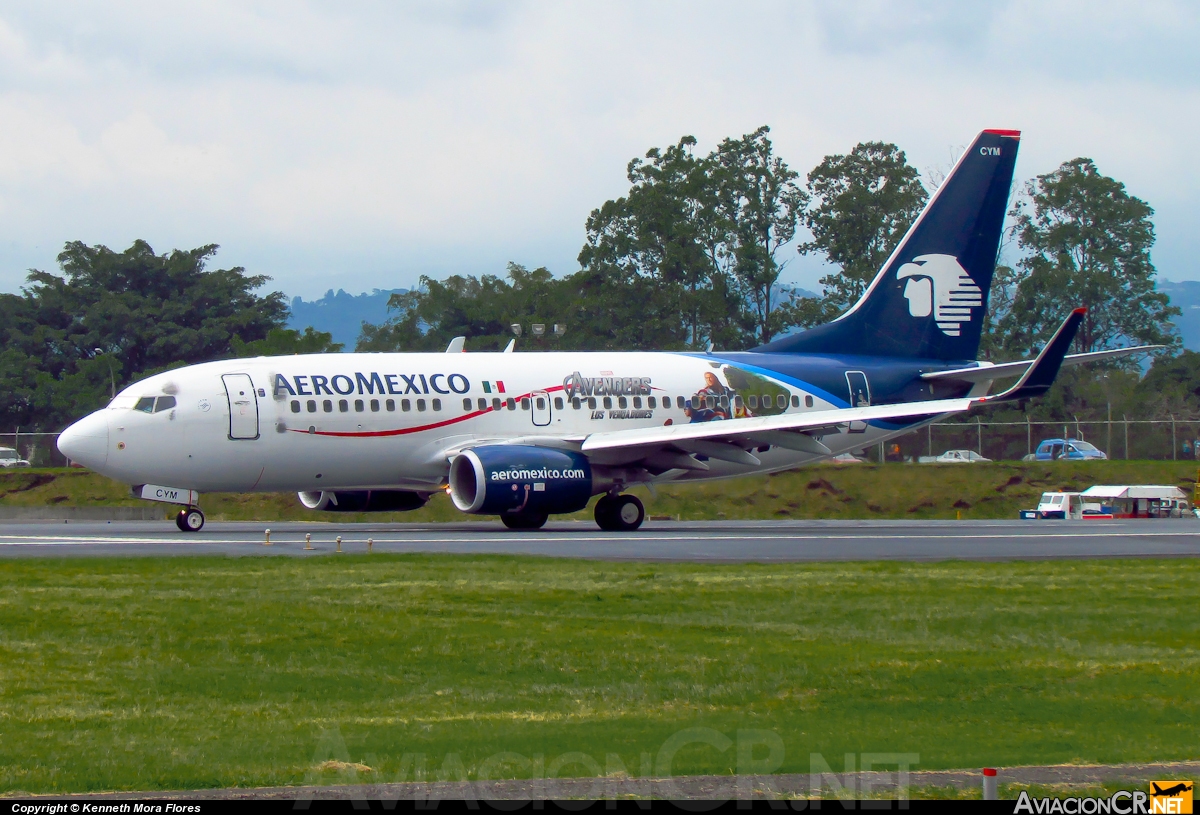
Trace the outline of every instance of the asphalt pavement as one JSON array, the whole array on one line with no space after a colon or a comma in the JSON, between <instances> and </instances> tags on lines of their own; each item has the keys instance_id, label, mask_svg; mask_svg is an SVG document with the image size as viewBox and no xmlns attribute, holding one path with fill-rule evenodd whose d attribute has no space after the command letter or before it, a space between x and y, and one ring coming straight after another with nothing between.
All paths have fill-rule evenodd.
<instances>
[{"instance_id":1,"label":"asphalt pavement","mask_svg":"<svg viewBox=\"0 0 1200 815\"><path fill-rule=\"evenodd\" d=\"M325 556L336 552L339 535L343 552L352 553L372 552L487 553L616 560L719 562L857 561L864 560L986 560L1200 556L1200 519L1152 520L1068 521L735 521L695 522L650 521L635 533L602 532L589 522L558 521L536 531L509 531L497 522L425 524L209 522L200 533L182 533L169 521L97 522L0 522L0 558L30 557L163 556L212 555L239 556ZM265 529L271 528L271 545L265 545ZM306 549L306 534L311 535L311 549Z\"/></svg>"}]
</instances>

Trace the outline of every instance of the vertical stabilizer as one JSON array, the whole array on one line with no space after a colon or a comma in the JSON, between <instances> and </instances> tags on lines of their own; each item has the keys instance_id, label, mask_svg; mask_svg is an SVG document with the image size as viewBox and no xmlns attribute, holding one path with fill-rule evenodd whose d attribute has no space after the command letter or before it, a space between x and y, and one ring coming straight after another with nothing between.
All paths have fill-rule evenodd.
<instances>
[{"instance_id":1,"label":"vertical stabilizer","mask_svg":"<svg viewBox=\"0 0 1200 815\"><path fill-rule=\"evenodd\" d=\"M949 360L974 360L977 355L982 324L996 262L1019 143L1019 130L984 130L975 139L939 187L858 302L850 310L832 322L754 349L759 352L853 354Z\"/></svg>"}]
</instances>

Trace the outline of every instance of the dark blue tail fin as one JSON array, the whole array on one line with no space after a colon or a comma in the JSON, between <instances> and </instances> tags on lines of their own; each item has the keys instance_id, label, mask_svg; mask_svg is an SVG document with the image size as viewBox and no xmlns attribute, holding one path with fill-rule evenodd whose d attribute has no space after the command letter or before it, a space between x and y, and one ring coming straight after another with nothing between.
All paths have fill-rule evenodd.
<instances>
[{"instance_id":1,"label":"dark blue tail fin","mask_svg":"<svg viewBox=\"0 0 1200 815\"><path fill-rule=\"evenodd\" d=\"M978 349L982 324L997 258L1019 142L1019 130L986 130L980 133L944 180L859 301L850 310L832 322L761 346L756 351L774 353L833 353L947 360L975 360Z\"/></svg>"}]
</instances>

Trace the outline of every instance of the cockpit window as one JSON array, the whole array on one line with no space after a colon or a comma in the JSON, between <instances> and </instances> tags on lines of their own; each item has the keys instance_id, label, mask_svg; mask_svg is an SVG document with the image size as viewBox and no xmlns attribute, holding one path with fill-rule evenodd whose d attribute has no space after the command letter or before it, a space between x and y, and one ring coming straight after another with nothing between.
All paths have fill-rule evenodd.
<instances>
[{"instance_id":1,"label":"cockpit window","mask_svg":"<svg viewBox=\"0 0 1200 815\"><path fill-rule=\"evenodd\" d=\"M176 398L173 396L160 396L158 397L143 397L137 400L132 409L148 413L156 413L176 407Z\"/></svg>"}]
</instances>

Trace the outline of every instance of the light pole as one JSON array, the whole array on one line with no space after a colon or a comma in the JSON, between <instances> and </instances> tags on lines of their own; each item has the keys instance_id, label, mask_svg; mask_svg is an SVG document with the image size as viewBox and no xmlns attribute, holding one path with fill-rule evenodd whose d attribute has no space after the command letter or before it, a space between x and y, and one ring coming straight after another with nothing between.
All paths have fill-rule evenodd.
<instances>
[{"instance_id":1,"label":"light pole","mask_svg":"<svg viewBox=\"0 0 1200 815\"><path fill-rule=\"evenodd\" d=\"M94 348L94 353L98 356L104 356L109 368L110 374L110 398L115 398L115 378L111 358L100 348Z\"/></svg>"}]
</instances>

